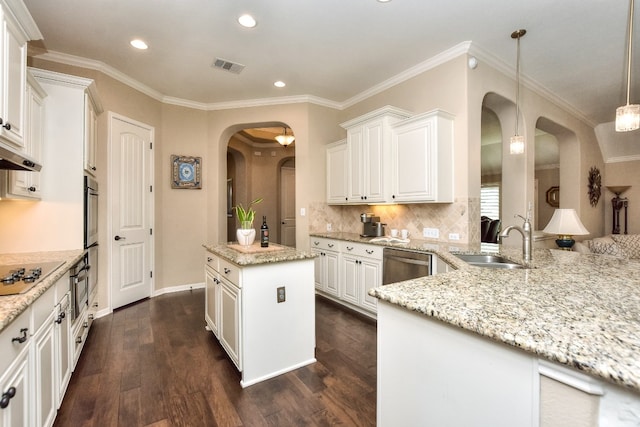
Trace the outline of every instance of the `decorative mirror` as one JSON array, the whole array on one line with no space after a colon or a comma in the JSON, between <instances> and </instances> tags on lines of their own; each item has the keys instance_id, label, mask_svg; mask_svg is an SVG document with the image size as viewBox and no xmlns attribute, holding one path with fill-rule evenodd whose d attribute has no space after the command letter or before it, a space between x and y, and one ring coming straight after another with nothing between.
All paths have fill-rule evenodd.
<instances>
[{"instance_id":1,"label":"decorative mirror","mask_svg":"<svg viewBox=\"0 0 640 427\"><path fill-rule=\"evenodd\" d=\"M557 208L559 207L559 198L560 200L559 186L552 186L547 190L546 195L546 202L551 206Z\"/></svg>"}]
</instances>

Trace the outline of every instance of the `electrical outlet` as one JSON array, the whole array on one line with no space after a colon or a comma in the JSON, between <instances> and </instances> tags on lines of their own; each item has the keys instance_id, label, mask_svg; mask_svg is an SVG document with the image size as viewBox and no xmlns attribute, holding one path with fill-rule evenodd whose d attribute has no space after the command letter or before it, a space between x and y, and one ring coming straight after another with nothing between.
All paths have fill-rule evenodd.
<instances>
[{"instance_id":1,"label":"electrical outlet","mask_svg":"<svg viewBox=\"0 0 640 427\"><path fill-rule=\"evenodd\" d=\"M286 296L285 287L278 287L277 290L277 303L281 303L286 301Z\"/></svg>"},{"instance_id":2,"label":"electrical outlet","mask_svg":"<svg viewBox=\"0 0 640 427\"><path fill-rule=\"evenodd\" d=\"M460 237L458 233L449 233L449 240L460 240Z\"/></svg>"},{"instance_id":3,"label":"electrical outlet","mask_svg":"<svg viewBox=\"0 0 640 427\"><path fill-rule=\"evenodd\" d=\"M439 238L439 229L435 228L423 228L423 237L428 238L435 238L435 239Z\"/></svg>"},{"instance_id":4,"label":"electrical outlet","mask_svg":"<svg viewBox=\"0 0 640 427\"><path fill-rule=\"evenodd\" d=\"M332 225L331 223L327 223L326 226L326 231L330 232L331 230L332 232Z\"/></svg>"}]
</instances>

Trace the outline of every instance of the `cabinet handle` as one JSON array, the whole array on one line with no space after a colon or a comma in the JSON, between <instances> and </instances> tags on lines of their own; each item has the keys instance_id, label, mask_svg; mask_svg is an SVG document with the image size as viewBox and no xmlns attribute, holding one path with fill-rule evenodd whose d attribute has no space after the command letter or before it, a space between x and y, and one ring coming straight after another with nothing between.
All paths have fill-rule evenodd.
<instances>
[{"instance_id":1,"label":"cabinet handle","mask_svg":"<svg viewBox=\"0 0 640 427\"><path fill-rule=\"evenodd\" d=\"M314 245L318 246L319 245L319 241L314 241Z\"/></svg>"},{"instance_id":2,"label":"cabinet handle","mask_svg":"<svg viewBox=\"0 0 640 427\"><path fill-rule=\"evenodd\" d=\"M35 186L31 186L27 189L29 190L27 191L34 192L37 190Z\"/></svg>"},{"instance_id":3,"label":"cabinet handle","mask_svg":"<svg viewBox=\"0 0 640 427\"><path fill-rule=\"evenodd\" d=\"M0 409L4 409L8 407L11 399L15 396L16 392L16 388L14 387L10 387L6 392L2 394L2 396L0 400Z\"/></svg>"},{"instance_id":4,"label":"cabinet handle","mask_svg":"<svg viewBox=\"0 0 640 427\"><path fill-rule=\"evenodd\" d=\"M96 167L94 166L93 165L90 169L94 171L96 171Z\"/></svg>"},{"instance_id":5,"label":"cabinet handle","mask_svg":"<svg viewBox=\"0 0 640 427\"><path fill-rule=\"evenodd\" d=\"M0 125L7 130L11 130L11 126L10 123L8 123Z\"/></svg>"},{"instance_id":6,"label":"cabinet handle","mask_svg":"<svg viewBox=\"0 0 640 427\"><path fill-rule=\"evenodd\" d=\"M61 324L63 320L66 316L66 314L65 312L61 312L58 316L56 320L55 319L55 323L60 324Z\"/></svg>"},{"instance_id":7,"label":"cabinet handle","mask_svg":"<svg viewBox=\"0 0 640 427\"><path fill-rule=\"evenodd\" d=\"M75 341L76 344L78 345L82 343L82 337L77 337Z\"/></svg>"},{"instance_id":8,"label":"cabinet handle","mask_svg":"<svg viewBox=\"0 0 640 427\"><path fill-rule=\"evenodd\" d=\"M213 259L214 258L208 257L207 258L207 262L211 262Z\"/></svg>"},{"instance_id":9,"label":"cabinet handle","mask_svg":"<svg viewBox=\"0 0 640 427\"><path fill-rule=\"evenodd\" d=\"M228 274L232 271L231 270L225 267L224 269L224 273L227 274Z\"/></svg>"},{"instance_id":10,"label":"cabinet handle","mask_svg":"<svg viewBox=\"0 0 640 427\"><path fill-rule=\"evenodd\" d=\"M121 240L126 240L126 238L124 237L122 237L118 235L117 234L114 238L114 240L118 241Z\"/></svg>"},{"instance_id":11,"label":"cabinet handle","mask_svg":"<svg viewBox=\"0 0 640 427\"><path fill-rule=\"evenodd\" d=\"M333 248L334 246L334 244L330 243L328 245L329 248Z\"/></svg>"},{"instance_id":12,"label":"cabinet handle","mask_svg":"<svg viewBox=\"0 0 640 427\"><path fill-rule=\"evenodd\" d=\"M347 245L346 249L349 251L353 250L355 248L353 247L348 247Z\"/></svg>"},{"instance_id":13,"label":"cabinet handle","mask_svg":"<svg viewBox=\"0 0 640 427\"><path fill-rule=\"evenodd\" d=\"M365 250L367 254L371 254L370 255L374 253L374 250L369 250L367 249Z\"/></svg>"},{"instance_id":14,"label":"cabinet handle","mask_svg":"<svg viewBox=\"0 0 640 427\"><path fill-rule=\"evenodd\" d=\"M85 329L89 327L89 324L86 320L83 324L83 326Z\"/></svg>"},{"instance_id":15,"label":"cabinet handle","mask_svg":"<svg viewBox=\"0 0 640 427\"><path fill-rule=\"evenodd\" d=\"M21 344L22 343L26 342L27 338L27 334L28 328L24 328L20 329L20 333L22 333L22 336L12 338L12 342L17 342Z\"/></svg>"},{"instance_id":16,"label":"cabinet handle","mask_svg":"<svg viewBox=\"0 0 640 427\"><path fill-rule=\"evenodd\" d=\"M88 317L89 320L94 320L94 314L89 314Z\"/></svg>"},{"instance_id":17,"label":"cabinet handle","mask_svg":"<svg viewBox=\"0 0 640 427\"><path fill-rule=\"evenodd\" d=\"M99 304L98 302L94 302L93 305L94 308L96 308L100 305Z\"/></svg>"}]
</instances>

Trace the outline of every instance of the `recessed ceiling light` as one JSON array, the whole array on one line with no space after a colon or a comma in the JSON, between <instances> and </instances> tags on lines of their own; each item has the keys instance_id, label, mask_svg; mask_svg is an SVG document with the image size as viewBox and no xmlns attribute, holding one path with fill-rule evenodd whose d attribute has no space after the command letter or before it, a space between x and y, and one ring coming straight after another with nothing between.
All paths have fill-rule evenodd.
<instances>
[{"instance_id":1,"label":"recessed ceiling light","mask_svg":"<svg viewBox=\"0 0 640 427\"><path fill-rule=\"evenodd\" d=\"M276 81L275 83L274 81L274 86L275 86L279 88L285 87L287 85L282 81Z\"/></svg>"},{"instance_id":2,"label":"recessed ceiling light","mask_svg":"<svg viewBox=\"0 0 640 427\"><path fill-rule=\"evenodd\" d=\"M238 18L238 22L243 26L247 28L252 28L256 26L256 21L251 15L245 14Z\"/></svg>"},{"instance_id":3,"label":"recessed ceiling light","mask_svg":"<svg viewBox=\"0 0 640 427\"><path fill-rule=\"evenodd\" d=\"M141 50L144 50L148 48L148 45L143 41L139 39L133 39L135 40L131 40L130 44L134 47Z\"/></svg>"},{"instance_id":4,"label":"recessed ceiling light","mask_svg":"<svg viewBox=\"0 0 640 427\"><path fill-rule=\"evenodd\" d=\"M379 2L384 3L389 2L392 0L376 0Z\"/></svg>"}]
</instances>

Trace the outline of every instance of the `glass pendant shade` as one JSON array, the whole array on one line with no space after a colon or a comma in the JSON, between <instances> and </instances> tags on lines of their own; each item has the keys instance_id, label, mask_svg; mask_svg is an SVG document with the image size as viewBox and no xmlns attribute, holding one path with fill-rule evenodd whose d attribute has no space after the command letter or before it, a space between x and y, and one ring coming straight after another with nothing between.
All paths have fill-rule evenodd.
<instances>
[{"instance_id":1,"label":"glass pendant shade","mask_svg":"<svg viewBox=\"0 0 640 427\"><path fill-rule=\"evenodd\" d=\"M640 128L640 104L630 104L616 108L616 113L615 130L618 132L623 132L632 131Z\"/></svg>"},{"instance_id":2,"label":"glass pendant shade","mask_svg":"<svg viewBox=\"0 0 640 427\"><path fill-rule=\"evenodd\" d=\"M283 133L284 134L275 136L276 141L280 144L286 147L294 142L296 136L292 135L287 135L287 130L285 127Z\"/></svg>"},{"instance_id":3,"label":"glass pendant shade","mask_svg":"<svg viewBox=\"0 0 640 427\"><path fill-rule=\"evenodd\" d=\"M640 128L640 105L636 104L630 104L631 73L632 69L632 53L633 31L634 0L630 0L628 32L627 71L627 78L626 105L617 108L616 111L615 130L618 132L626 132L635 130Z\"/></svg>"},{"instance_id":4,"label":"glass pendant shade","mask_svg":"<svg viewBox=\"0 0 640 427\"><path fill-rule=\"evenodd\" d=\"M520 154L524 153L524 149L525 143L524 136L520 135L515 135L510 138L510 154L514 155L516 154Z\"/></svg>"}]
</instances>

